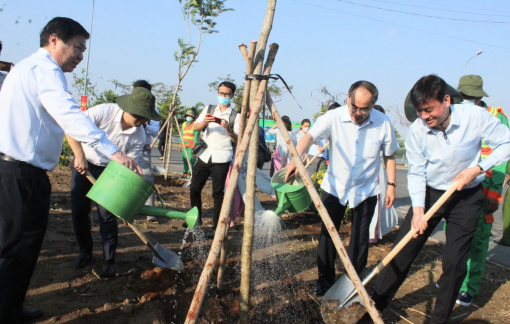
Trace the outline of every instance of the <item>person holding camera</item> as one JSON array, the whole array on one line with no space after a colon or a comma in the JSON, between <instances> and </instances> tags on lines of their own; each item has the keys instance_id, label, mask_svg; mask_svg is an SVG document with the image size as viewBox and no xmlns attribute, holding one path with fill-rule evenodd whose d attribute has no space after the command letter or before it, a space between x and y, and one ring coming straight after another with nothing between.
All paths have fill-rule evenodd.
<instances>
[{"instance_id":1,"label":"person holding camera","mask_svg":"<svg viewBox=\"0 0 510 324\"><path fill-rule=\"evenodd\" d=\"M212 176L212 195L214 202L213 226L207 237L213 237L217 226L224 196L224 187L230 164L234 157L234 150L238 135L240 115L231 106L231 101L235 93L236 87L233 83L225 81L221 83L218 88L218 100L219 104L214 108L204 109L195 122L193 128L194 131L204 130L202 138L198 140L192 152L197 156L197 161L193 169L193 175L190 187L190 195L191 207L197 207L199 211L199 216L198 223L202 224L202 204L201 193L209 177Z\"/></svg>"}]
</instances>

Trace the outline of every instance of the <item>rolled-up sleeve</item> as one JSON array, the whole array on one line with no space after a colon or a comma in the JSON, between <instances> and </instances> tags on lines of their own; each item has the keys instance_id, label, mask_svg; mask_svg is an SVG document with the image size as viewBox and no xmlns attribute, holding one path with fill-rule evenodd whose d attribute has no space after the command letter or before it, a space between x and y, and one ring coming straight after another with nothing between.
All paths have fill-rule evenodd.
<instances>
[{"instance_id":1,"label":"rolled-up sleeve","mask_svg":"<svg viewBox=\"0 0 510 324\"><path fill-rule=\"evenodd\" d=\"M414 132L411 125L405 143L406 151L408 162L408 189L411 199L413 207L421 207L425 208L426 180L426 170L427 160L424 154L420 139L421 135Z\"/></svg>"},{"instance_id":2,"label":"rolled-up sleeve","mask_svg":"<svg viewBox=\"0 0 510 324\"><path fill-rule=\"evenodd\" d=\"M481 110L480 114L482 130L482 138L483 142L489 145L493 152L478 164L485 170L488 170L497 165L504 163L510 159L510 131L500 120L485 110Z\"/></svg>"},{"instance_id":3,"label":"rolled-up sleeve","mask_svg":"<svg viewBox=\"0 0 510 324\"><path fill-rule=\"evenodd\" d=\"M382 149L384 156L390 156L394 154L394 153L398 148L398 142L393 127L389 121L384 122L385 131L386 130L382 145Z\"/></svg>"},{"instance_id":4,"label":"rolled-up sleeve","mask_svg":"<svg viewBox=\"0 0 510 324\"><path fill-rule=\"evenodd\" d=\"M328 112L322 116L316 120L316 121L309 131L308 133L312 136L314 140L325 139L330 138L330 130L331 124L334 119L331 114L332 114L332 112Z\"/></svg>"},{"instance_id":5,"label":"rolled-up sleeve","mask_svg":"<svg viewBox=\"0 0 510 324\"><path fill-rule=\"evenodd\" d=\"M62 128L64 132L80 142L91 147L109 158L119 149L110 141L109 141L105 132L98 129L94 122L81 112L75 101L67 91L67 85L63 73L55 70L47 72L43 77L41 84L39 86L39 97L43 106Z\"/></svg>"}]
</instances>

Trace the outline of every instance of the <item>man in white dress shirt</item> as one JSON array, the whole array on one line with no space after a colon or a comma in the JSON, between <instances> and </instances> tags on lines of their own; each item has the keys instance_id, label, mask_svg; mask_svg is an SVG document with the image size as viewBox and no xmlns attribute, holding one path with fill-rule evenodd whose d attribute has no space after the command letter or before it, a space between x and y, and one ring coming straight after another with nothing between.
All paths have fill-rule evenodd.
<instances>
[{"instance_id":1,"label":"man in white dress shirt","mask_svg":"<svg viewBox=\"0 0 510 324\"><path fill-rule=\"evenodd\" d=\"M18 63L10 72L4 81L0 95L0 176L0 323L16 323L41 316L43 312L38 309L24 309L23 304L38 257L46 229L49 215L51 186L46 172L53 169L58 165L64 136L64 132L93 149L131 168L140 171L134 159L123 154L107 137L105 132L98 129L88 117L84 115L68 91L64 73L73 71L82 60L89 34L80 24L69 18L58 17L51 20L42 30L40 36L40 49L34 54Z\"/></svg>"},{"instance_id":2,"label":"man in white dress shirt","mask_svg":"<svg viewBox=\"0 0 510 324\"><path fill-rule=\"evenodd\" d=\"M411 101L419 117L409 128L405 145L409 164L408 177L408 188L412 203L395 242L398 243L412 228L419 232L378 275L374 294L372 298L378 310L382 311L391 301L406 277L414 260L439 222L444 218L447 224L446 241L443 253L441 283L430 321L435 324L448 322L461 286L466 274L466 266L471 242L483 209L485 197L482 186L486 171L510 158L510 133L507 127L487 111L470 104L452 104L451 99L446 82L435 74L420 78L413 87L410 94ZM427 222L423 220L424 215L451 185L460 178L460 185L452 195ZM481 152L482 141L494 151L482 161Z\"/></svg>"},{"instance_id":3,"label":"man in white dress shirt","mask_svg":"<svg viewBox=\"0 0 510 324\"><path fill-rule=\"evenodd\" d=\"M98 128L106 132L109 140L113 142L122 152L138 161L146 142L146 136L143 124L152 119L158 119L162 118L155 112L155 98L148 89L136 86L130 95L124 95L117 98L117 104L107 103L90 108L84 112L95 124ZM99 177L110 161L108 157L78 142L69 136L67 136L68 141L75 154L75 158L71 164L72 173L71 192L71 198L73 225L80 251L75 263L76 268L84 268L92 257L92 250L93 244L89 214L91 210L91 201L86 195L92 186L90 182L80 170L88 169L95 178ZM117 217L96 203L103 248L103 263L99 273L99 277L114 277L116 274L114 262L118 240L118 232Z\"/></svg>"},{"instance_id":4,"label":"man in white dress shirt","mask_svg":"<svg viewBox=\"0 0 510 324\"><path fill-rule=\"evenodd\" d=\"M202 223L202 207L201 192L209 177L212 176L212 196L214 200L214 205L213 226L207 237L213 236L218 222L224 195L225 182L229 169L230 164L234 156L234 144L237 140L237 136L239 129L239 123L240 115L231 106L230 102L234 95L236 88L234 84L230 82L222 82L218 88L218 98L219 104L212 112L212 116L208 116L208 109L204 109L197 119L193 127L193 131L199 131L205 128L203 137L207 146L197 154L197 161L193 169L193 175L190 187L190 198L192 207L198 207L199 211L199 218L198 222ZM234 124L230 126L231 114L235 114ZM214 117L221 118L221 123L216 123Z\"/></svg>"},{"instance_id":5,"label":"man in white dress shirt","mask_svg":"<svg viewBox=\"0 0 510 324\"><path fill-rule=\"evenodd\" d=\"M301 139L296 147L299 155L303 154L317 139L324 138L330 139L330 159L335 163L330 163L321 185L323 190L322 201L338 231L347 206L351 209L352 217L351 237L347 252L358 274L362 273L367 263L369 238L369 228L377 202L379 169L382 151L388 177L388 185L386 207L390 207L395 199L396 167L394 152L399 146L389 118L373 108L378 98L378 89L369 81L359 81L351 85L348 94L348 105L329 111L318 119L309 132ZM317 259L318 269L318 278L314 291L314 295L321 296L333 285L335 278L335 260L337 252L328 231L323 223L320 236ZM287 176L296 170L292 161L287 167Z\"/></svg>"}]
</instances>

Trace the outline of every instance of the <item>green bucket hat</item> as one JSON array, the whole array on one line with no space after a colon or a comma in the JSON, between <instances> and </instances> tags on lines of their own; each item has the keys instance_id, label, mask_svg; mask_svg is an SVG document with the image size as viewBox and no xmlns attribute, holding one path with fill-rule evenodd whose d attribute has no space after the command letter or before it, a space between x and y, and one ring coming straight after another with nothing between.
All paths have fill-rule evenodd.
<instances>
[{"instance_id":1,"label":"green bucket hat","mask_svg":"<svg viewBox=\"0 0 510 324\"><path fill-rule=\"evenodd\" d=\"M479 97L490 97L483 89L483 80L481 76L475 75L465 75L460 78L457 90L465 95L478 98Z\"/></svg>"},{"instance_id":2,"label":"green bucket hat","mask_svg":"<svg viewBox=\"0 0 510 324\"><path fill-rule=\"evenodd\" d=\"M120 108L126 112L147 118L151 120L160 120L163 118L156 112L155 105L155 98L150 91L144 88L140 87L135 87L131 94L127 95L119 96L117 99L117 103L120 107Z\"/></svg>"},{"instance_id":3,"label":"green bucket hat","mask_svg":"<svg viewBox=\"0 0 510 324\"><path fill-rule=\"evenodd\" d=\"M195 113L191 110L187 110L185 114L185 116L190 116L194 118L196 118L196 117Z\"/></svg>"},{"instance_id":4,"label":"green bucket hat","mask_svg":"<svg viewBox=\"0 0 510 324\"><path fill-rule=\"evenodd\" d=\"M410 90L406 97L404 105L404 110L406 118L411 122L411 123L415 121L418 117L416 110L413 105L411 101L410 96L411 91ZM465 100L463 98L457 90L448 84L447 83L448 91L449 96L450 95L452 104L458 104Z\"/></svg>"}]
</instances>

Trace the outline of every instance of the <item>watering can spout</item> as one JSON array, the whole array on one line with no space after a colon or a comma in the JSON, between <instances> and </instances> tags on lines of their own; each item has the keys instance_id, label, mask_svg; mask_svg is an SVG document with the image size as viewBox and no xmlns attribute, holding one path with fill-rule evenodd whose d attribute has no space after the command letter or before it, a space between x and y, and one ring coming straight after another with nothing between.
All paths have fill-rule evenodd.
<instances>
[{"instance_id":1,"label":"watering can spout","mask_svg":"<svg viewBox=\"0 0 510 324\"><path fill-rule=\"evenodd\" d=\"M193 208L186 213L184 212L180 212L152 206L145 206L140 210L139 215L146 216L166 217L167 218L184 219L190 229L193 229L196 224L198 216L198 211L197 206Z\"/></svg>"}]
</instances>

